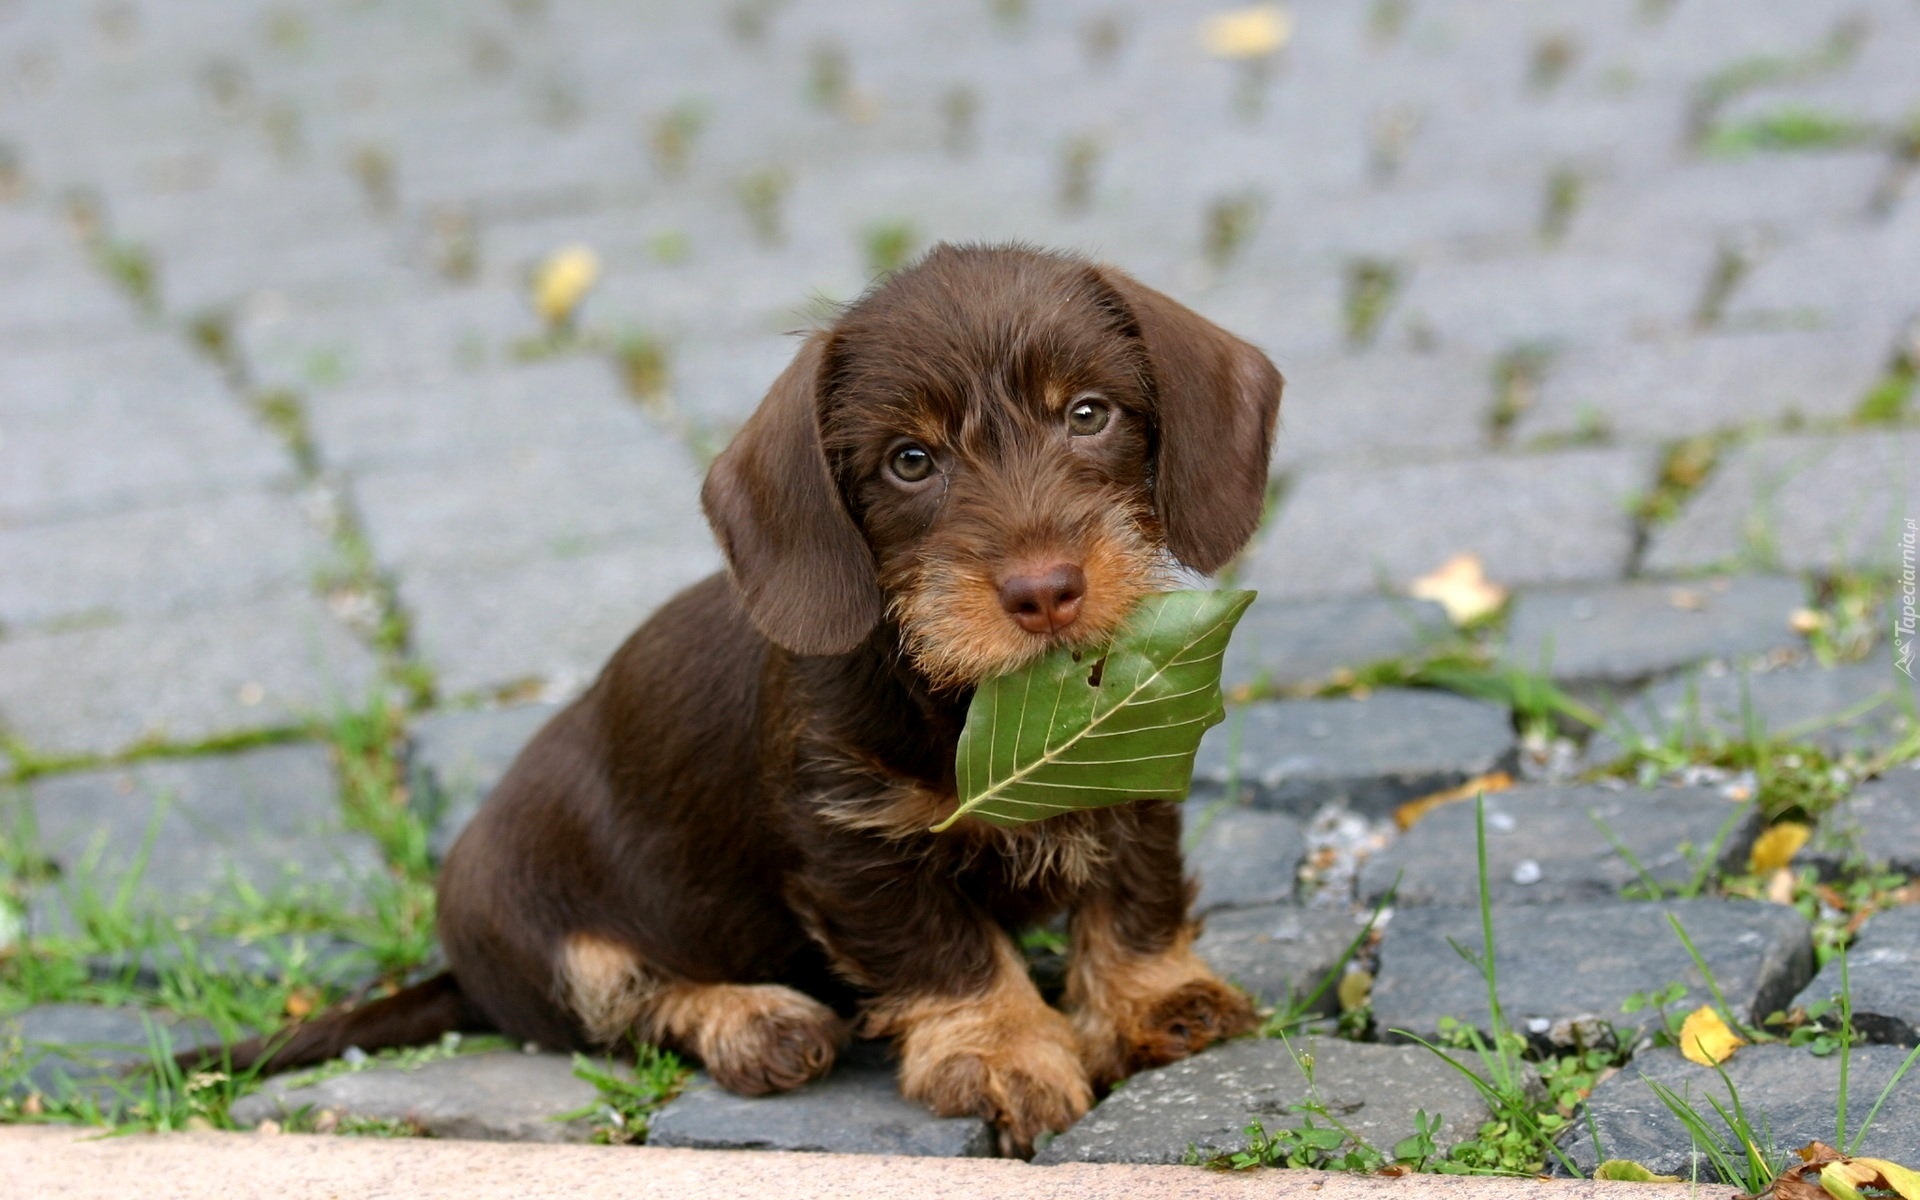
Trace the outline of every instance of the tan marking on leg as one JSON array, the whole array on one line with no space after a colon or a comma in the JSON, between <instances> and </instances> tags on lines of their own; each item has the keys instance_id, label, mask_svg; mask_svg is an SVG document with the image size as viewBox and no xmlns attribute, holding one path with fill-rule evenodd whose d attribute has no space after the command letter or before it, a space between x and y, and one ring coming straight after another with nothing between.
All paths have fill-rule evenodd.
<instances>
[{"instance_id":1,"label":"tan marking on leg","mask_svg":"<svg viewBox=\"0 0 1920 1200\"><path fill-rule=\"evenodd\" d=\"M562 946L559 974L564 1000L592 1041L609 1045L627 1032L646 1009L659 986L659 981L631 948L600 935L582 932L569 935Z\"/></svg>"},{"instance_id":2,"label":"tan marking on leg","mask_svg":"<svg viewBox=\"0 0 1920 1200\"><path fill-rule=\"evenodd\" d=\"M746 1096L788 1091L827 1073L846 1038L846 1025L824 1004L792 988L779 985L699 984L681 982L662 985L636 1029L644 1039L692 1053L723 1088Z\"/></svg>"},{"instance_id":3,"label":"tan marking on leg","mask_svg":"<svg viewBox=\"0 0 1920 1200\"><path fill-rule=\"evenodd\" d=\"M1104 1087L1148 1067L1176 1061L1222 1039L1252 1031L1256 1023L1253 1007L1245 994L1225 983L1191 950L1196 928L1189 924L1163 952L1144 954L1126 948L1116 938L1110 914L1100 907L1090 907L1075 915L1065 1004L1071 1014L1085 1068L1096 1083Z\"/></svg>"},{"instance_id":4,"label":"tan marking on leg","mask_svg":"<svg viewBox=\"0 0 1920 1200\"><path fill-rule=\"evenodd\" d=\"M998 939L995 979L984 995L885 998L868 1010L863 1031L873 1036L894 1036L900 1059L899 1082L904 1095L927 1105L941 1116L975 1115L990 1120L998 1128L1002 1152L1028 1158L1041 1131L1063 1131L1084 1115L1092 1100L1092 1089L1079 1060L1071 1025L1041 999L1009 938Z\"/></svg>"}]
</instances>

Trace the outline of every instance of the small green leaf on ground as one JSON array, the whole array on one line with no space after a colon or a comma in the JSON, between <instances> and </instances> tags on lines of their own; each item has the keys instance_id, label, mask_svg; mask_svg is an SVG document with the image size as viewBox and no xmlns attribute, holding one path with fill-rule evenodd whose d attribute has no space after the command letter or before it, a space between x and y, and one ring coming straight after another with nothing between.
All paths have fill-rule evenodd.
<instances>
[{"instance_id":1,"label":"small green leaf on ground","mask_svg":"<svg viewBox=\"0 0 1920 1200\"><path fill-rule=\"evenodd\" d=\"M984 683L975 694L955 757L961 804L935 831L943 830L969 814L998 825L1016 825L1069 811L1144 799L1182 799L1189 788L1194 758L1202 734L1224 717L1220 678L1223 655L1232 630L1255 596L1251 591L1179 592L1150 595L1139 604L1111 645L1104 650L1060 648L1020 670Z\"/></svg>"}]
</instances>

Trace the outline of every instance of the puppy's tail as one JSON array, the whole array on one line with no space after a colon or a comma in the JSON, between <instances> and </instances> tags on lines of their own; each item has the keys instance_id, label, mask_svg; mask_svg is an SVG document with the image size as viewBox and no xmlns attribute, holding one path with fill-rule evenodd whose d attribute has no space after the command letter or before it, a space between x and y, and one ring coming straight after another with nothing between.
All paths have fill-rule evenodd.
<instances>
[{"instance_id":1,"label":"puppy's tail","mask_svg":"<svg viewBox=\"0 0 1920 1200\"><path fill-rule=\"evenodd\" d=\"M432 1043L448 1032L485 1032L493 1028L465 996L451 972L443 972L391 995L356 1007L337 1007L310 1021L225 1047L203 1046L177 1054L176 1060L184 1070L220 1063L233 1073L252 1071L265 1075L336 1059L352 1046L369 1053L383 1049Z\"/></svg>"}]
</instances>

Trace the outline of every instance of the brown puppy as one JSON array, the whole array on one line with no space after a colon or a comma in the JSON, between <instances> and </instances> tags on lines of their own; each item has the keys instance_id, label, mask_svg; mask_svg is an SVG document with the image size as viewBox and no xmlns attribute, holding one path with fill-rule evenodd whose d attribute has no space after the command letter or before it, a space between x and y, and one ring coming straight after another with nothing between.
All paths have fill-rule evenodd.
<instances>
[{"instance_id":1,"label":"brown puppy","mask_svg":"<svg viewBox=\"0 0 1920 1200\"><path fill-rule=\"evenodd\" d=\"M1176 806L1153 801L1070 814L1008 831L968 819L942 835L928 829L955 808L954 751L973 685L1062 643L1098 643L1177 563L1210 572L1239 550L1259 519L1282 379L1260 352L1116 270L1026 248L940 248L856 301L828 330L813 334L709 474L702 498L731 568L675 597L626 642L594 685L534 738L450 853L440 884L439 925L451 973L234 1054L274 1069L468 1028L492 1028L551 1047L608 1048L635 1036L695 1056L724 1087L749 1095L793 1088L827 1071L850 1028L895 1040L903 1092L943 1114L989 1117L1011 1153L1075 1122L1101 1087L1252 1027L1251 1005L1195 957ZM1070 912L1071 956L1063 1014L1037 993L1010 932L1064 910Z\"/></svg>"}]
</instances>

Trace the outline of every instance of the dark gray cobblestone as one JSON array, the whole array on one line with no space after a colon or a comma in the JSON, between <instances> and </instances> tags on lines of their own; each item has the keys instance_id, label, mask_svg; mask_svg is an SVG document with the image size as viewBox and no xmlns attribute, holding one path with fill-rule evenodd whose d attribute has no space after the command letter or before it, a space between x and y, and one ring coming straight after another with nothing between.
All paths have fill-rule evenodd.
<instances>
[{"instance_id":1,"label":"dark gray cobblestone","mask_svg":"<svg viewBox=\"0 0 1920 1200\"><path fill-rule=\"evenodd\" d=\"M1659 1016L1649 1008L1630 1015L1621 1006L1634 993L1651 993L1680 982L1687 990L1670 1011L1687 1012L1712 999L1705 980L1671 923L1677 921L1698 948L1720 991L1742 1020L1757 1021L1784 1007L1814 973L1808 922L1789 906L1697 898L1662 902L1572 901L1554 905L1494 908L1493 922L1500 1000L1508 1022L1535 1043L1564 1049L1597 1043L1608 1026L1621 1031L1623 1044L1659 1025ZM1485 951L1477 906L1402 908L1395 913L1380 947L1381 966L1373 993L1373 1018L1385 1037L1400 1031L1431 1040L1448 1017L1485 1032L1491 1023L1485 980L1455 951L1454 943L1478 955Z\"/></svg>"},{"instance_id":2,"label":"dark gray cobblestone","mask_svg":"<svg viewBox=\"0 0 1920 1200\"><path fill-rule=\"evenodd\" d=\"M1364 698L1266 701L1237 707L1202 740L1194 771L1195 796L1244 795L1254 806L1306 813L1328 804L1341 804L1370 815L1383 815L1399 804L1515 764L1516 746L1509 712L1503 707L1437 691L1382 690Z\"/></svg>"},{"instance_id":3,"label":"dark gray cobblestone","mask_svg":"<svg viewBox=\"0 0 1920 1200\"><path fill-rule=\"evenodd\" d=\"M1829 875L1853 875L1865 870L1889 870L1920 877L1920 770L1910 765L1888 771L1882 778L1862 784L1822 819L1813 839L1795 862L1810 862Z\"/></svg>"},{"instance_id":4,"label":"dark gray cobblestone","mask_svg":"<svg viewBox=\"0 0 1920 1200\"><path fill-rule=\"evenodd\" d=\"M401 1122L428 1136L488 1141L585 1142L592 1138L592 1122L585 1118L561 1121L563 1115L595 1106L599 1097L593 1085L574 1076L569 1056L501 1050L443 1058L415 1066L375 1065L306 1084L298 1074L270 1080L261 1090L236 1102L230 1113L237 1124L250 1127L268 1119L284 1121L302 1114Z\"/></svg>"},{"instance_id":5,"label":"dark gray cobblestone","mask_svg":"<svg viewBox=\"0 0 1920 1200\"><path fill-rule=\"evenodd\" d=\"M1186 1061L1140 1073L1098 1109L1035 1156L1036 1163L1089 1162L1180 1163L1192 1148L1203 1157L1245 1146L1244 1127L1257 1121L1271 1130L1300 1127L1301 1117L1291 1106L1316 1097L1372 1145L1389 1146L1413 1133L1416 1109L1441 1116L1443 1140L1456 1140L1488 1118L1485 1102L1459 1072L1422 1047L1354 1044L1317 1037L1291 1041L1248 1039L1226 1043ZM1311 1089L1299 1056L1313 1058Z\"/></svg>"},{"instance_id":6,"label":"dark gray cobblestone","mask_svg":"<svg viewBox=\"0 0 1920 1200\"><path fill-rule=\"evenodd\" d=\"M1769 657L1785 658L1805 651L1805 640L1791 628L1791 618L1808 604L1807 587L1798 579L1760 576L1704 580L1644 581L1525 592L1515 598L1509 615L1506 652L1510 663L1569 684L1618 688L1706 661L1742 662Z\"/></svg>"},{"instance_id":7,"label":"dark gray cobblestone","mask_svg":"<svg viewBox=\"0 0 1920 1200\"><path fill-rule=\"evenodd\" d=\"M1897 568L1905 520L1914 519L1920 476L1920 431L1873 436L1789 437L1762 440L1733 452L1674 523L1655 532L1644 563L1655 572L1697 569L1742 562L1766 563L1790 569L1829 572L1851 568L1887 571Z\"/></svg>"},{"instance_id":8,"label":"dark gray cobblestone","mask_svg":"<svg viewBox=\"0 0 1920 1200\"><path fill-rule=\"evenodd\" d=\"M1869 753L1889 747L1913 727L1920 696L1913 683L1881 660L1829 668L1800 667L1760 672L1735 671L1686 675L1651 686L1623 704L1588 748L1588 761L1602 766L1637 745L1720 746L1752 737L1809 743L1832 753Z\"/></svg>"},{"instance_id":9,"label":"dark gray cobblestone","mask_svg":"<svg viewBox=\"0 0 1920 1200\"><path fill-rule=\"evenodd\" d=\"M1717 788L1703 787L1644 790L1611 786L1523 786L1485 795L1488 889L1493 903L1543 905L1676 888L1698 889L1721 873L1743 871L1761 817L1752 804L1733 802ZM1396 905L1475 905L1479 896L1475 803L1464 799L1432 810L1382 854L1367 861L1360 879L1361 901L1371 904L1392 890Z\"/></svg>"},{"instance_id":10,"label":"dark gray cobblestone","mask_svg":"<svg viewBox=\"0 0 1920 1200\"><path fill-rule=\"evenodd\" d=\"M1664 1084L1691 1102L1698 1112L1712 1114L1712 1101L1731 1111L1729 1085L1749 1114L1766 1113L1772 1146L1785 1153L1817 1140L1833 1144L1842 1065L1838 1056L1816 1057L1800 1049L1775 1044L1744 1047L1723 1065L1726 1082L1712 1069L1686 1061L1676 1049L1665 1048L1638 1055L1633 1065L1596 1086L1589 1107L1599 1146L1582 1122L1564 1147L1573 1164L1587 1172L1603 1157L1634 1160L1657 1173L1706 1180L1716 1178L1710 1161L1694 1148L1681 1123L1647 1085L1650 1080ZM1889 1096L1854 1153L1906 1163L1920 1156L1920 1073L1909 1071ZM1861 1046L1853 1049L1847 1083L1848 1138L1852 1138L1908 1053L1888 1046ZM1738 1146L1723 1122L1709 1125L1728 1144Z\"/></svg>"},{"instance_id":11,"label":"dark gray cobblestone","mask_svg":"<svg viewBox=\"0 0 1920 1200\"><path fill-rule=\"evenodd\" d=\"M1870 918L1847 953L1844 973L1838 957L1830 961L1794 1001L1800 1007L1826 1001L1837 1018L1844 996L1854 1027L1869 1040L1903 1046L1920 1045L1920 990L1914 983L1920 976L1920 905L1911 904L1881 912Z\"/></svg>"},{"instance_id":12,"label":"dark gray cobblestone","mask_svg":"<svg viewBox=\"0 0 1920 1200\"><path fill-rule=\"evenodd\" d=\"M1243 617L1228 648L1222 677L1227 689L1288 690L1336 681L1341 674L1384 661L1410 658L1450 637L1453 629L1440 606L1430 601L1396 597L1367 596L1315 601L1257 600Z\"/></svg>"},{"instance_id":13,"label":"dark gray cobblestone","mask_svg":"<svg viewBox=\"0 0 1920 1200\"><path fill-rule=\"evenodd\" d=\"M706 1075L696 1075L682 1095L659 1110L649 1122L649 1144L710 1149L752 1149L962 1157L992 1156L995 1142L992 1128L976 1117L939 1118L901 1096L893 1078L893 1065L883 1044L858 1043L842 1054L833 1071L825 1078L788 1094L759 1098L740 1097L719 1089Z\"/></svg>"},{"instance_id":14,"label":"dark gray cobblestone","mask_svg":"<svg viewBox=\"0 0 1920 1200\"><path fill-rule=\"evenodd\" d=\"M1653 482L1654 458L1646 452L1623 449L1579 449L1559 453L1431 463L1382 469L1332 468L1309 471L1290 490L1278 516L1257 545L1243 579L1271 598L1319 597L1401 589L1463 551L1479 555L1489 578L1506 585L1566 583L1616 578L1625 571L1634 544L1629 503Z\"/></svg>"}]
</instances>

